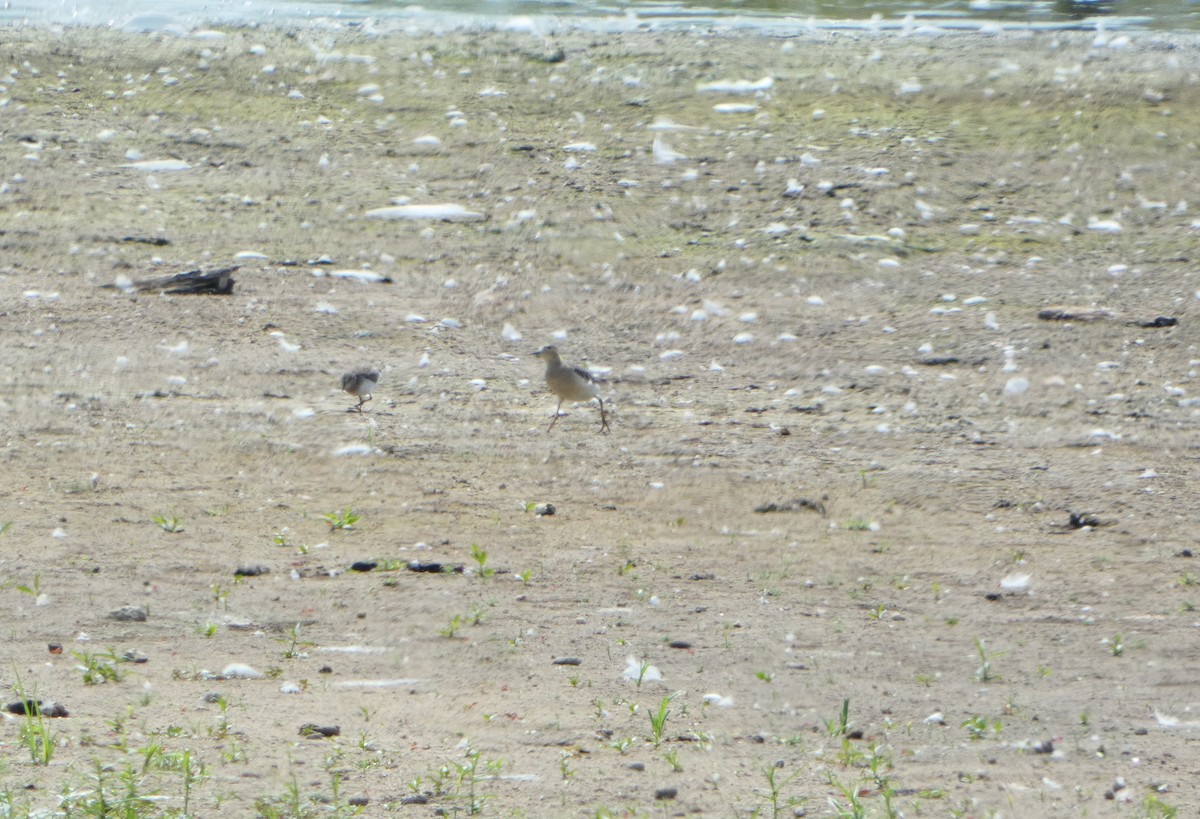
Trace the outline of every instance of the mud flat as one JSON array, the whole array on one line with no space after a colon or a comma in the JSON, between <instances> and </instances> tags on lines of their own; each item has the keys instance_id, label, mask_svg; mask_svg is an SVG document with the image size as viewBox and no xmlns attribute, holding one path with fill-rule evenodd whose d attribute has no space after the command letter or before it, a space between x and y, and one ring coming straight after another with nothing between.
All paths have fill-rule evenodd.
<instances>
[{"instance_id":1,"label":"mud flat","mask_svg":"<svg viewBox=\"0 0 1200 819\"><path fill-rule=\"evenodd\" d=\"M13 816L51 809L82 816L125 799L130 815L612 816L709 815L1184 815L1200 807L1196 635L1197 346L1197 50L1193 39L1148 34L770 38L706 33L368 35L357 31L233 29L182 37L6 29L0 41L0 460L0 617L9 650L0 677L13 713L4 725L0 786ZM532 352L548 342L605 377L612 434L599 435L596 408L576 405L546 433L554 403ZM237 266L212 292L164 294L166 276ZM340 376L359 367L383 372L377 392L358 414Z\"/></svg>"}]
</instances>

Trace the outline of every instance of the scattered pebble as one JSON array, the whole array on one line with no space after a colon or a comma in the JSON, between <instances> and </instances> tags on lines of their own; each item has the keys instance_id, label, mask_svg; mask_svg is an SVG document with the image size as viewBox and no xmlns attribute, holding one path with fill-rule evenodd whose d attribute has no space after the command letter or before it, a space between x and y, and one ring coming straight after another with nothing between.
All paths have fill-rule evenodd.
<instances>
[{"instance_id":1,"label":"scattered pebble","mask_svg":"<svg viewBox=\"0 0 1200 819\"><path fill-rule=\"evenodd\" d=\"M147 613L145 609L139 606L125 606L109 612L109 618L121 622L145 622L147 619Z\"/></svg>"}]
</instances>

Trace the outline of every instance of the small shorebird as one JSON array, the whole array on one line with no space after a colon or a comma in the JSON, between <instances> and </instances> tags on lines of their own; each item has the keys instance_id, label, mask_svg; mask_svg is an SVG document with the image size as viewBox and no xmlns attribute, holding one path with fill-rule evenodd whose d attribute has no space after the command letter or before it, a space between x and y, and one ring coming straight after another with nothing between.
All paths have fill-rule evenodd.
<instances>
[{"instance_id":1,"label":"small shorebird","mask_svg":"<svg viewBox=\"0 0 1200 819\"><path fill-rule=\"evenodd\" d=\"M558 419L563 401L588 402L594 398L599 402L601 421L601 432L609 432L609 427L603 401L600 395L600 388L595 378L584 368L563 364L558 351L553 345L546 345L533 354L546 362L545 377L547 387L558 399L555 415L547 431L551 431Z\"/></svg>"},{"instance_id":2,"label":"small shorebird","mask_svg":"<svg viewBox=\"0 0 1200 819\"><path fill-rule=\"evenodd\" d=\"M380 375L379 371L354 371L345 373L342 377L341 384L342 389L352 395L359 397L359 403L353 408L361 414L363 405L373 397L373 390L379 384Z\"/></svg>"}]
</instances>

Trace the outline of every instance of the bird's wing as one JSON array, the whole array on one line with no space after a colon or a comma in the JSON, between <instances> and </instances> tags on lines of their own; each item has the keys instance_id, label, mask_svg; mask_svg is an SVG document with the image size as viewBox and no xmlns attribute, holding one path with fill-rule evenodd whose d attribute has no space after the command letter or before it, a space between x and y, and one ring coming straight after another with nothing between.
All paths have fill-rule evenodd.
<instances>
[{"instance_id":1,"label":"bird's wing","mask_svg":"<svg viewBox=\"0 0 1200 819\"><path fill-rule=\"evenodd\" d=\"M571 366L571 371L588 382L596 384L602 383L602 379L600 379L595 376L589 371L584 368L577 366Z\"/></svg>"}]
</instances>

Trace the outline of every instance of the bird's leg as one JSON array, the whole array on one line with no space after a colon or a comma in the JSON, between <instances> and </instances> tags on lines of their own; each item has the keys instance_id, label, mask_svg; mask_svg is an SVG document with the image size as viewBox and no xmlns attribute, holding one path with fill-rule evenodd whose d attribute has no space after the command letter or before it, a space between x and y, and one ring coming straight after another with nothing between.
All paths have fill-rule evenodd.
<instances>
[{"instance_id":1,"label":"bird's leg","mask_svg":"<svg viewBox=\"0 0 1200 819\"><path fill-rule=\"evenodd\" d=\"M597 396L600 408L601 420L601 426L600 433L608 433L610 430L605 409L604 408L603 400Z\"/></svg>"},{"instance_id":2,"label":"bird's leg","mask_svg":"<svg viewBox=\"0 0 1200 819\"><path fill-rule=\"evenodd\" d=\"M548 433L554 426L558 419L560 413L562 400L560 399L556 408L553 419L547 430Z\"/></svg>"}]
</instances>

